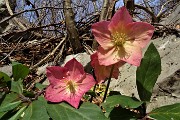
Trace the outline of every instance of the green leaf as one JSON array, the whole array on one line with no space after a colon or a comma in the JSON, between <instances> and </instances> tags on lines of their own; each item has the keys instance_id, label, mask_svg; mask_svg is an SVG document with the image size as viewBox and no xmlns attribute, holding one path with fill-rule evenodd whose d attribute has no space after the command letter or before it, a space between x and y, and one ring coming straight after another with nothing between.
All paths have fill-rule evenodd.
<instances>
[{"instance_id":1,"label":"green leaf","mask_svg":"<svg viewBox=\"0 0 180 120\"><path fill-rule=\"evenodd\" d=\"M26 97L30 98L34 98L35 96L35 95L34 91L31 91L23 90L23 95Z\"/></svg>"},{"instance_id":2,"label":"green leaf","mask_svg":"<svg viewBox=\"0 0 180 120\"><path fill-rule=\"evenodd\" d=\"M108 108L106 107L110 108L114 108L114 106L119 105L123 108L136 108L140 106L142 105L140 104L144 103L142 101L138 101L128 96L120 95L115 95L107 97L106 102L102 104L104 108Z\"/></svg>"},{"instance_id":3,"label":"green leaf","mask_svg":"<svg viewBox=\"0 0 180 120\"><path fill-rule=\"evenodd\" d=\"M7 113L5 112L0 112L0 119Z\"/></svg>"},{"instance_id":4,"label":"green leaf","mask_svg":"<svg viewBox=\"0 0 180 120\"><path fill-rule=\"evenodd\" d=\"M140 99L143 101L150 101L151 96L152 94L152 90L154 86L155 82L156 84L157 79L161 72L161 61L160 56L156 48L153 43L151 43L148 48L146 52L145 53L144 57L141 62L140 66L137 68L136 75L136 82L139 95Z\"/></svg>"},{"instance_id":5,"label":"green leaf","mask_svg":"<svg viewBox=\"0 0 180 120\"><path fill-rule=\"evenodd\" d=\"M25 106L21 108L14 116L9 119L10 120L18 120L24 111L25 111L26 107L27 106Z\"/></svg>"},{"instance_id":6,"label":"green leaf","mask_svg":"<svg viewBox=\"0 0 180 120\"><path fill-rule=\"evenodd\" d=\"M124 109L120 107L116 107L110 112L109 116L110 120L137 120L137 114L127 109Z\"/></svg>"},{"instance_id":7,"label":"green leaf","mask_svg":"<svg viewBox=\"0 0 180 120\"><path fill-rule=\"evenodd\" d=\"M22 80L28 75L30 70L29 69L28 67L20 63L16 62L12 62L12 67L13 77L15 81L18 81L19 79L23 79Z\"/></svg>"},{"instance_id":8,"label":"green leaf","mask_svg":"<svg viewBox=\"0 0 180 120\"><path fill-rule=\"evenodd\" d=\"M53 120L108 120L104 115L99 107L94 104L90 103L83 103L80 107L79 109L76 109L65 103L61 103L59 104L47 104L47 110L50 116Z\"/></svg>"},{"instance_id":9,"label":"green leaf","mask_svg":"<svg viewBox=\"0 0 180 120\"><path fill-rule=\"evenodd\" d=\"M0 104L1 104L6 94L4 90L3 92L0 92Z\"/></svg>"},{"instance_id":10,"label":"green leaf","mask_svg":"<svg viewBox=\"0 0 180 120\"><path fill-rule=\"evenodd\" d=\"M0 81L5 82L7 82L11 80L11 79L7 74L0 71Z\"/></svg>"},{"instance_id":11,"label":"green leaf","mask_svg":"<svg viewBox=\"0 0 180 120\"><path fill-rule=\"evenodd\" d=\"M48 86L46 85L44 85L40 83L36 83L35 86L37 88L40 90L42 90Z\"/></svg>"},{"instance_id":12,"label":"green leaf","mask_svg":"<svg viewBox=\"0 0 180 120\"><path fill-rule=\"evenodd\" d=\"M159 120L179 120L180 118L180 103L176 103L176 104L169 105L158 108L151 111L148 115L152 118Z\"/></svg>"},{"instance_id":13,"label":"green leaf","mask_svg":"<svg viewBox=\"0 0 180 120\"><path fill-rule=\"evenodd\" d=\"M21 101L17 101L15 102L9 103L3 106L0 106L0 112L2 112L14 109L16 107L21 103Z\"/></svg>"},{"instance_id":14,"label":"green leaf","mask_svg":"<svg viewBox=\"0 0 180 120\"><path fill-rule=\"evenodd\" d=\"M11 94L7 94L2 103L0 107L0 112L11 110L17 107L21 102L22 101L17 101L18 97L18 95L14 93L9 93Z\"/></svg>"},{"instance_id":15,"label":"green leaf","mask_svg":"<svg viewBox=\"0 0 180 120\"><path fill-rule=\"evenodd\" d=\"M46 109L45 105L46 107L45 103L47 102L43 102L43 101L38 99L38 100L31 102L33 103L29 105L25 112L24 117L23 115L23 120L49 120L49 117L47 113Z\"/></svg>"},{"instance_id":16,"label":"green leaf","mask_svg":"<svg viewBox=\"0 0 180 120\"><path fill-rule=\"evenodd\" d=\"M11 86L11 91L15 92L19 94L22 94L23 90L23 87L22 80L14 81L12 79Z\"/></svg>"},{"instance_id":17,"label":"green leaf","mask_svg":"<svg viewBox=\"0 0 180 120\"><path fill-rule=\"evenodd\" d=\"M11 94L6 94L6 95L2 103L1 102L1 106L2 106L15 101L18 99L18 94L14 93L9 93Z\"/></svg>"},{"instance_id":18,"label":"green leaf","mask_svg":"<svg viewBox=\"0 0 180 120\"><path fill-rule=\"evenodd\" d=\"M128 96L120 95L115 95L107 97L106 102L102 104L103 107L106 111L105 116L108 117L113 109L114 109L115 106L119 105L123 108L137 108L142 105L143 102L141 101L136 100Z\"/></svg>"}]
</instances>

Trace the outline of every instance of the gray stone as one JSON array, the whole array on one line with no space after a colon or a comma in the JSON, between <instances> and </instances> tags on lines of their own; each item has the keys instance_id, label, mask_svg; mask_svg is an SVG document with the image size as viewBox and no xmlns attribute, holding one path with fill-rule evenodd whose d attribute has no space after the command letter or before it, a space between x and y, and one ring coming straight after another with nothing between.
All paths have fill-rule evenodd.
<instances>
[{"instance_id":1,"label":"gray stone","mask_svg":"<svg viewBox=\"0 0 180 120\"><path fill-rule=\"evenodd\" d=\"M173 8L175 8L171 14L167 17L163 19L160 23L160 24L167 25L173 25L171 26L177 25L174 23L179 23L180 25L180 5L177 5Z\"/></svg>"},{"instance_id":2,"label":"gray stone","mask_svg":"<svg viewBox=\"0 0 180 120\"><path fill-rule=\"evenodd\" d=\"M178 98L180 98L180 68L179 70L175 72L175 73L168 77L164 79L160 82L158 82L154 88L154 96L168 96Z\"/></svg>"},{"instance_id":3,"label":"gray stone","mask_svg":"<svg viewBox=\"0 0 180 120\"><path fill-rule=\"evenodd\" d=\"M12 66L6 65L7 66L0 67L0 71L5 73L9 76L13 75L12 74Z\"/></svg>"},{"instance_id":4,"label":"gray stone","mask_svg":"<svg viewBox=\"0 0 180 120\"><path fill-rule=\"evenodd\" d=\"M162 71L159 77L158 82L160 82L165 78L171 75L179 69L180 69L180 61L179 63L180 59L180 38L179 38L174 35L169 35L171 36L168 36L164 38L159 38L154 40L154 44L155 44L159 52L161 57L162 67Z\"/></svg>"},{"instance_id":5,"label":"gray stone","mask_svg":"<svg viewBox=\"0 0 180 120\"><path fill-rule=\"evenodd\" d=\"M152 98L151 102L149 104L149 106L148 104L146 111L147 109L147 113L148 113L154 109L155 108L161 107L166 105L170 105L175 103L179 103L180 101L179 99L173 97L165 96L160 96L156 98Z\"/></svg>"}]
</instances>

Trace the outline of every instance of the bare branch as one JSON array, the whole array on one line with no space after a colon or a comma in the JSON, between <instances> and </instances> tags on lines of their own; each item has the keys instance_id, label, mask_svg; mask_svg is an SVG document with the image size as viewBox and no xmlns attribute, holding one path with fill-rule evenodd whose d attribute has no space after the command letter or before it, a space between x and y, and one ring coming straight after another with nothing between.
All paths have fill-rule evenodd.
<instances>
[{"instance_id":1,"label":"bare branch","mask_svg":"<svg viewBox=\"0 0 180 120\"><path fill-rule=\"evenodd\" d=\"M153 12L148 2L150 1L148 0L143 0L143 1L145 5L149 11Z\"/></svg>"},{"instance_id":2,"label":"bare branch","mask_svg":"<svg viewBox=\"0 0 180 120\"><path fill-rule=\"evenodd\" d=\"M0 25L5 22L17 16L26 12L33 12L39 10L48 8L46 9L64 9L60 7L56 8L57 7L42 7L40 8L33 9L21 11L17 13L10 15L12 16L7 17L0 21Z\"/></svg>"},{"instance_id":3,"label":"bare branch","mask_svg":"<svg viewBox=\"0 0 180 120\"><path fill-rule=\"evenodd\" d=\"M11 9L9 4L9 0L5 0L6 6L10 15L13 15L13 11ZM26 28L23 24L18 21L17 18L14 18L15 23L19 25L19 27L23 30L27 29Z\"/></svg>"},{"instance_id":4,"label":"bare branch","mask_svg":"<svg viewBox=\"0 0 180 120\"><path fill-rule=\"evenodd\" d=\"M136 4L135 7L136 7L143 10L152 16L152 22L158 22L158 20L154 13L150 11L150 10L143 6L139 5Z\"/></svg>"},{"instance_id":5,"label":"bare branch","mask_svg":"<svg viewBox=\"0 0 180 120\"><path fill-rule=\"evenodd\" d=\"M57 23L45 25L44 26L32 27L24 30L18 31L13 31L12 33L4 34L0 35L0 37L9 35L9 36L20 33L29 32L34 31L39 29L48 27L53 26L55 26L63 24L62 21L61 23ZM35 34L39 37L41 37L43 36L39 34Z\"/></svg>"},{"instance_id":6,"label":"bare branch","mask_svg":"<svg viewBox=\"0 0 180 120\"><path fill-rule=\"evenodd\" d=\"M81 44L79 40L79 34L77 29L76 26L74 19L74 15L71 5L71 0L64 0L64 8L65 20L67 29L68 35L69 40L74 52L76 52L80 50L81 48Z\"/></svg>"},{"instance_id":7,"label":"bare branch","mask_svg":"<svg viewBox=\"0 0 180 120\"><path fill-rule=\"evenodd\" d=\"M104 0L103 6L101 12L100 16L99 21L103 20L107 20L107 15L109 3L109 0Z\"/></svg>"},{"instance_id":8,"label":"bare branch","mask_svg":"<svg viewBox=\"0 0 180 120\"><path fill-rule=\"evenodd\" d=\"M65 36L56 47L55 49L44 58L41 60L36 64L29 69L32 70L36 68L40 65L44 63L47 59L54 55L55 53L62 44L63 44L67 37Z\"/></svg>"},{"instance_id":9,"label":"bare branch","mask_svg":"<svg viewBox=\"0 0 180 120\"><path fill-rule=\"evenodd\" d=\"M162 5L160 10L158 14L157 13L157 17L158 17L162 16L164 7L165 7L165 5L174 0L170 0L166 2Z\"/></svg>"}]
</instances>

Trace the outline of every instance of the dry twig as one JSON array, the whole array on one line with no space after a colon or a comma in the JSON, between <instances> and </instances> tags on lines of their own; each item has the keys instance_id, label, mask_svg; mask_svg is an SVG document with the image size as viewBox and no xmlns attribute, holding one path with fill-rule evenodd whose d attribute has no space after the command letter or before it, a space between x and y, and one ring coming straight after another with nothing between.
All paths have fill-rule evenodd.
<instances>
[{"instance_id":1,"label":"dry twig","mask_svg":"<svg viewBox=\"0 0 180 120\"><path fill-rule=\"evenodd\" d=\"M58 49L64 42L67 38L67 36L65 36L56 47L55 49L44 58L38 62L38 63L31 67L30 70L32 70L36 68L40 65L44 63L47 59L54 55L55 53Z\"/></svg>"}]
</instances>

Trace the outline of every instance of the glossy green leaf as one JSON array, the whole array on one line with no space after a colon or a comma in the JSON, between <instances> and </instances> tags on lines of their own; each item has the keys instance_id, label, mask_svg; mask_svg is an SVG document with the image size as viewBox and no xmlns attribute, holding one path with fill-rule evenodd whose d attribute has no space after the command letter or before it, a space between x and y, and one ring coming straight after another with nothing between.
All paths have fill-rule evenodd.
<instances>
[{"instance_id":1,"label":"glossy green leaf","mask_svg":"<svg viewBox=\"0 0 180 120\"><path fill-rule=\"evenodd\" d=\"M22 101L17 101L18 97L18 95L14 93L10 93L12 94L7 94L2 103L1 104L0 108L0 112L11 110L17 107L21 102Z\"/></svg>"},{"instance_id":2,"label":"glossy green leaf","mask_svg":"<svg viewBox=\"0 0 180 120\"><path fill-rule=\"evenodd\" d=\"M11 91L15 92L19 94L22 94L23 90L23 85L22 80L14 81L12 79L11 86Z\"/></svg>"},{"instance_id":3,"label":"glossy green leaf","mask_svg":"<svg viewBox=\"0 0 180 120\"><path fill-rule=\"evenodd\" d=\"M123 108L136 108L140 106L143 102L142 101L138 101L128 96L120 95L115 95L107 97L106 101L107 102L103 103L103 107L105 108L109 107L110 108L114 108L114 106L119 105Z\"/></svg>"},{"instance_id":4,"label":"glossy green leaf","mask_svg":"<svg viewBox=\"0 0 180 120\"><path fill-rule=\"evenodd\" d=\"M19 120L20 117L25 110L26 108L26 106L23 107L13 116L8 120Z\"/></svg>"},{"instance_id":5,"label":"glossy green leaf","mask_svg":"<svg viewBox=\"0 0 180 120\"><path fill-rule=\"evenodd\" d=\"M23 117L23 120L49 120L49 117L47 113L46 109L45 105L46 107L45 103L47 103L43 101L38 99L38 100L32 102L25 111L25 113Z\"/></svg>"},{"instance_id":6,"label":"glossy green leaf","mask_svg":"<svg viewBox=\"0 0 180 120\"><path fill-rule=\"evenodd\" d=\"M180 120L180 103L176 103L176 104L169 105L158 108L151 111L148 115L152 118L159 120Z\"/></svg>"},{"instance_id":7,"label":"glossy green leaf","mask_svg":"<svg viewBox=\"0 0 180 120\"><path fill-rule=\"evenodd\" d=\"M109 116L110 120L137 120L137 116L139 116L137 114L127 109L125 109L120 107L117 107L113 108L113 109L109 114Z\"/></svg>"},{"instance_id":8,"label":"glossy green leaf","mask_svg":"<svg viewBox=\"0 0 180 120\"><path fill-rule=\"evenodd\" d=\"M76 109L65 103L62 103L58 104L47 104L47 109L50 116L53 120L107 120L107 119L104 115L101 110L97 105L90 103L83 103L80 107L79 109Z\"/></svg>"},{"instance_id":9,"label":"glossy green leaf","mask_svg":"<svg viewBox=\"0 0 180 120\"><path fill-rule=\"evenodd\" d=\"M143 101L150 101L150 100L152 93L153 88L157 80L157 79L161 72L161 61L160 56L156 48L153 43L151 43L148 48L146 52L145 53L144 57L141 61L141 62L140 66L137 68L136 75L136 82L139 95L140 99Z\"/></svg>"},{"instance_id":10,"label":"glossy green leaf","mask_svg":"<svg viewBox=\"0 0 180 120\"><path fill-rule=\"evenodd\" d=\"M28 75L30 70L29 69L28 67L20 63L16 62L12 62L12 67L13 77L15 81L18 81L19 79L23 79L22 80Z\"/></svg>"},{"instance_id":11,"label":"glossy green leaf","mask_svg":"<svg viewBox=\"0 0 180 120\"><path fill-rule=\"evenodd\" d=\"M11 79L7 74L0 71L0 81L5 82L12 80Z\"/></svg>"},{"instance_id":12,"label":"glossy green leaf","mask_svg":"<svg viewBox=\"0 0 180 120\"><path fill-rule=\"evenodd\" d=\"M120 95L115 95L107 97L106 102L102 104L103 107L106 111L105 116L108 117L111 112L114 108L115 106L119 105L123 108L137 108L142 105L143 102L136 100L128 96Z\"/></svg>"}]
</instances>

